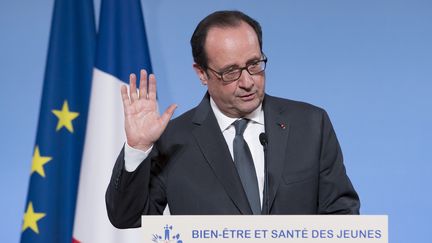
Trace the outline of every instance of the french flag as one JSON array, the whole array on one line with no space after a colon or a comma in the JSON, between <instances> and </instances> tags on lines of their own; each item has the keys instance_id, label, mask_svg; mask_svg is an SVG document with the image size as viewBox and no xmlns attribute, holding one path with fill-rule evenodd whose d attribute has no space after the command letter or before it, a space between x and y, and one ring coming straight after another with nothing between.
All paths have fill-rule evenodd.
<instances>
[{"instance_id":1,"label":"french flag","mask_svg":"<svg viewBox=\"0 0 432 243\"><path fill-rule=\"evenodd\" d=\"M114 242L143 242L141 229L120 230L113 227L108 218L105 205L105 192L110 179L112 169L117 156L125 141L123 110L120 92L120 87L129 81L129 73L139 74L140 69L146 69L148 73L152 73L150 58L140 0L102 0L96 45L96 54L92 82L86 134L81 167L73 233L73 242L105 243Z\"/></svg>"}]
</instances>

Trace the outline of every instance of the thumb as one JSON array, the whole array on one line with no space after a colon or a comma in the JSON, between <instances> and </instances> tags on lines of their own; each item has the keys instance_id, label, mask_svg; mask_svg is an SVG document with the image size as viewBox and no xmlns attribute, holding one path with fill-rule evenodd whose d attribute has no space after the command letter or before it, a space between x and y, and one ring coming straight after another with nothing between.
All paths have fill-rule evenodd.
<instances>
[{"instance_id":1,"label":"thumb","mask_svg":"<svg viewBox=\"0 0 432 243\"><path fill-rule=\"evenodd\" d=\"M163 128L165 129L169 121L173 115L174 112L177 107L177 105L175 104L171 104L165 111L162 115L161 118Z\"/></svg>"}]
</instances>

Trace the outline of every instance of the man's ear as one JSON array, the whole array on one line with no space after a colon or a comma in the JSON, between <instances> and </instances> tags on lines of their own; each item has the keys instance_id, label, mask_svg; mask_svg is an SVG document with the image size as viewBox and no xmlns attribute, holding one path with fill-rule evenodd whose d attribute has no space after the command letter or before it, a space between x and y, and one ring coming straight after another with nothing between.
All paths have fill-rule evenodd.
<instances>
[{"instance_id":1,"label":"man's ear","mask_svg":"<svg viewBox=\"0 0 432 243\"><path fill-rule=\"evenodd\" d=\"M207 83L208 79L207 74L200 65L199 66L196 62L195 64L194 62L193 67L198 77L201 81L201 82L203 85L207 85Z\"/></svg>"}]
</instances>

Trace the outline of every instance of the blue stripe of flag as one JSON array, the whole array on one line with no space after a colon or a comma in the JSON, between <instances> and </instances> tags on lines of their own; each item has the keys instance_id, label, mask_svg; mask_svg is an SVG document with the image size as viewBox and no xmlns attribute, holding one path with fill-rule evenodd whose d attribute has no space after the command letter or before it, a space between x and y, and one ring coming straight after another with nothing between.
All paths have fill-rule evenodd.
<instances>
[{"instance_id":1,"label":"blue stripe of flag","mask_svg":"<svg viewBox=\"0 0 432 243\"><path fill-rule=\"evenodd\" d=\"M99 69L116 77L124 82L128 83L130 73L139 73L139 70L144 68L151 74L152 68L150 58L140 0L103 0L101 8L97 41L97 46L96 67Z\"/></svg>"}]
</instances>

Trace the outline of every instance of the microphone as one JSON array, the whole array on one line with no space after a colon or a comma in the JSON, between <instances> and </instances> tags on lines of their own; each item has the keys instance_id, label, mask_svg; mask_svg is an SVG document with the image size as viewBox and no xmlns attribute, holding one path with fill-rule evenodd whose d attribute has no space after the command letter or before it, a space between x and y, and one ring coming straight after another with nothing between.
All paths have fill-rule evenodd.
<instances>
[{"instance_id":1,"label":"microphone","mask_svg":"<svg viewBox=\"0 0 432 243\"><path fill-rule=\"evenodd\" d=\"M263 132L264 133L260 133L259 138L261 144L264 148L265 152L266 151L267 143L268 143L267 139L267 135Z\"/></svg>"},{"instance_id":2,"label":"microphone","mask_svg":"<svg viewBox=\"0 0 432 243\"><path fill-rule=\"evenodd\" d=\"M264 171L265 175L264 188L264 200L266 209L265 214L268 215L270 214L269 203L269 183L268 173L268 169L267 152L268 138L267 136L264 132L259 134L259 138L260 142L263 147L264 153Z\"/></svg>"}]
</instances>

